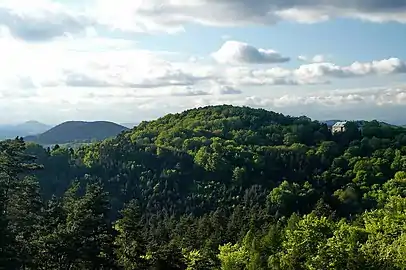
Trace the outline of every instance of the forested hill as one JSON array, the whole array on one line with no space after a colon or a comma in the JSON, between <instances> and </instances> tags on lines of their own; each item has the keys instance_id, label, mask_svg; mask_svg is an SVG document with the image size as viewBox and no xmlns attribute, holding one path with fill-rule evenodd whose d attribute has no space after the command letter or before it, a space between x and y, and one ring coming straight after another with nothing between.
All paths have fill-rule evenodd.
<instances>
[{"instance_id":1,"label":"forested hill","mask_svg":"<svg viewBox=\"0 0 406 270\"><path fill-rule=\"evenodd\" d=\"M406 269L406 129L382 124L376 121L364 122L361 130L356 123L347 123L345 131L333 135L326 125L305 117L290 117L260 109L228 106L214 106L191 110L143 123L110 139L74 150L57 147L49 150L20 140L6 141L0 144L0 174L3 205L0 218L0 263L7 264L6 269L219 269L229 270L250 269ZM32 156L37 156L38 167L33 163Z\"/></svg>"},{"instance_id":2,"label":"forested hill","mask_svg":"<svg viewBox=\"0 0 406 270\"><path fill-rule=\"evenodd\" d=\"M128 128L111 122L103 121L88 122L80 121L69 121L58 125L41 134L33 136L28 136L24 139L27 141L34 142L42 145L63 144L77 142L87 142L98 141L117 136L121 132L127 130Z\"/></svg>"}]
</instances>

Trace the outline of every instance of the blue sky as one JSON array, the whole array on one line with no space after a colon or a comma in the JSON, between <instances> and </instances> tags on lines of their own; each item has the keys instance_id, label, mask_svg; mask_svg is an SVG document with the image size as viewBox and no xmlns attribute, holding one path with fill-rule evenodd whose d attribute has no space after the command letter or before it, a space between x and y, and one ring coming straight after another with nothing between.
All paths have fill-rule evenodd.
<instances>
[{"instance_id":1,"label":"blue sky","mask_svg":"<svg viewBox=\"0 0 406 270\"><path fill-rule=\"evenodd\" d=\"M49 0L0 0L0 48L3 57L0 78L0 123L16 123L33 119L52 124L68 120L109 120L119 122L136 122L195 107L220 104L249 105L294 115L306 115L318 119L377 119L397 123L406 123L403 116L406 106L406 1L322 0L187 0L114 0L53 1Z\"/></svg>"},{"instance_id":2,"label":"blue sky","mask_svg":"<svg viewBox=\"0 0 406 270\"><path fill-rule=\"evenodd\" d=\"M303 24L288 22L284 22L271 26L229 27L222 28L197 25L187 25L185 31L176 35L142 35L137 38L143 48L150 49L188 52L205 56L211 53L224 43L223 36L228 36L232 39L239 40L264 48L271 48L289 55L297 55L306 54L310 55L323 54L331 54L336 59L335 63L342 64L351 63L355 60L362 61L368 61L393 57L406 58L406 26L399 23L373 23L350 19L338 19L318 24ZM204 39L206 42L197 42Z\"/></svg>"}]
</instances>

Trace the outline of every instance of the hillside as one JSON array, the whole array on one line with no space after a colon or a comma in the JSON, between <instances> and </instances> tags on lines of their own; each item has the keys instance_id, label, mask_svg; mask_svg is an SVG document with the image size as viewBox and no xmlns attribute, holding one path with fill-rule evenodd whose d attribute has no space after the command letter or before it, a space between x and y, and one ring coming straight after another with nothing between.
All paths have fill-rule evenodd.
<instances>
[{"instance_id":1,"label":"hillside","mask_svg":"<svg viewBox=\"0 0 406 270\"><path fill-rule=\"evenodd\" d=\"M103 140L107 138L114 137L123 131L127 130L127 128L123 126L111 122L101 121L92 122L74 121L69 121L58 125L43 133L38 135L32 136L28 136L24 138L26 141L33 142L44 145L61 144L71 143L76 142L85 142L98 141Z\"/></svg>"},{"instance_id":2,"label":"hillside","mask_svg":"<svg viewBox=\"0 0 406 270\"><path fill-rule=\"evenodd\" d=\"M35 182L23 181L10 190L10 231L15 234L16 245L22 253L16 258L27 258L33 269L204 269L216 270L255 269L396 269L404 269L406 254L406 236L404 230L406 226L406 129L383 124L377 121L365 122L360 132L357 123L348 122L344 133L331 134L326 124L303 117L294 117L259 109L229 106L214 106L190 110L177 114L171 114L154 121L141 123L133 129L120 133L117 137L87 145L77 149L55 148L48 150L34 144L27 144L26 154L30 166L22 166L21 141L12 141L0 146L8 151L0 152L11 162L3 162L9 169L10 175L18 169L33 168L31 156L38 156L37 162L45 168L35 172L45 201L41 208Z\"/></svg>"}]
</instances>

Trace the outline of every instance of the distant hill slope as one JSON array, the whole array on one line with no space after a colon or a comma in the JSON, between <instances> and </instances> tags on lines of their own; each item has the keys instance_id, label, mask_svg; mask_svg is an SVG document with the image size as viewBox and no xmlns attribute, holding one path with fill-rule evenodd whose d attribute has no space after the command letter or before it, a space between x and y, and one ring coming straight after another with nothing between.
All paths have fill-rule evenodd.
<instances>
[{"instance_id":1,"label":"distant hill slope","mask_svg":"<svg viewBox=\"0 0 406 270\"><path fill-rule=\"evenodd\" d=\"M350 121L354 121L361 125L369 121L363 120L323 120L325 121L320 121L320 122L325 124L329 127L333 126L335 123L340 122ZM376 121L379 123L384 126L399 127L406 127L406 126L398 125L391 123L380 121Z\"/></svg>"},{"instance_id":2,"label":"distant hill slope","mask_svg":"<svg viewBox=\"0 0 406 270\"><path fill-rule=\"evenodd\" d=\"M75 142L83 142L98 141L117 136L117 135L123 131L128 130L128 128L124 127L115 123L104 121L89 122L79 121L69 121L58 125L43 133L38 135L32 136L28 136L24 138L27 141L34 142L40 144L46 145L53 144L63 144Z\"/></svg>"},{"instance_id":3,"label":"distant hill slope","mask_svg":"<svg viewBox=\"0 0 406 270\"><path fill-rule=\"evenodd\" d=\"M21 137L32 135L43 133L51 128L52 127L37 121L28 121L23 123L15 125L4 125L0 126L0 139L9 139L14 138L17 136L23 136Z\"/></svg>"},{"instance_id":4,"label":"distant hill slope","mask_svg":"<svg viewBox=\"0 0 406 270\"><path fill-rule=\"evenodd\" d=\"M138 124L139 126L139 122L136 122L132 123L120 123L120 125L121 125L130 129L131 129L137 126Z\"/></svg>"},{"instance_id":5,"label":"distant hill slope","mask_svg":"<svg viewBox=\"0 0 406 270\"><path fill-rule=\"evenodd\" d=\"M335 123L343 121L341 120L326 120L324 121L320 121L321 123L325 123L326 125L330 127L334 125Z\"/></svg>"},{"instance_id":6,"label":"distant hill slope","mask_svg":"<svg viewBox=\"0 0 406 270\"><path fill-rule=\"evenodd\" d=\"M50 129L52 126L42 123L37 121L31 120L15 126L16 129L25 131L29 134L26 135L33 135L37 134L42 133Z\"/></svg>"}]
</instances>

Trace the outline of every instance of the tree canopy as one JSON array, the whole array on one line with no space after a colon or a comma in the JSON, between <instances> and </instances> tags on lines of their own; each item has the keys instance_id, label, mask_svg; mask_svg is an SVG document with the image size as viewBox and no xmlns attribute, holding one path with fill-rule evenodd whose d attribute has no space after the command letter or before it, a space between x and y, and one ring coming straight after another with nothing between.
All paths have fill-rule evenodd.
<instances>
[{"instance_id":1,"label":"tree canopy","mask_svg":"<svg viewBox=\"0 0 406 270\"><path fill-rule=\"evenodd\" d=\"M345 131L333 134L326 124L303 117L292 117L260 109L224 105L193 109L177 114L171 114L151 122L144 122L114 138L73 149L57 146L45 149L33 143L26 143L20 138L0 142L0 269L243 269L406 269L406 129L388 125L375 121L362 123L362 128L355 122L347 123Z\"/></svg>"}]
</instances>

